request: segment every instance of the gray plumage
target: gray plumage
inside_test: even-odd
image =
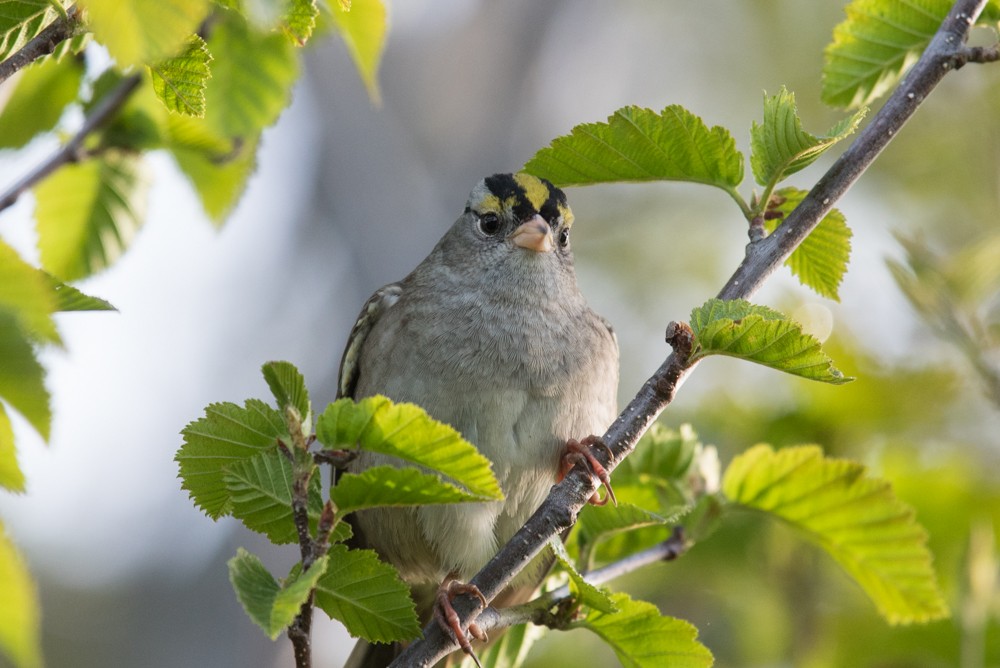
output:
[[[522,174],[492,176],[476,185],[463,213],[422,263],[400,282],[383,287],[367,302],[351,335],[342,363],[340,394],[357,398],[380,394],[421,405],[434,417],[453,426],[491,461],[506,498],[499,502],[369,510],[356,514],[355,523],[365,545],[374,549],[419,590],[437,586],[450,573],[466,581],[483,566],[539,506],[556,480],[560,455],[568,439],[603,433],[617,413],[618,347],[611,326],[589,308],[577,286],[568,234],[573,218],[562,193],[547,182]],[[516,580],[515,587],[531,593],[544,573],[539,565]],[[350,467],[354,471],[396,461],[364,452]]]

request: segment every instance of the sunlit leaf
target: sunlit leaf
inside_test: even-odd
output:
[[[488,500],[492,498],[468,493],[442,480],[436,475],[422,472],[414,468],[397,468],[389,466],[371,467],[359,474],[345,473],[340,476],[336,485],[331,491],[331,497],[339,513],[344,514],[367,508],[383,506],[406,506],[453,503]]]
[[[17,668],[39,668],[43,665],[41,650],[41,614],[37,591],[23,558],[18,552],[0,522],[0,591],[4,592],[0,608],[0,657],[7,656]]]
[[[385,45],[387,29],[387,13],[383,0],[352,0],[346,8],[342,2],[330,2],[335,26],[344,41],[372,101],[376,104],[380,104],[380,93],[377,75]]]
[[[184,43],[198,28],[207,15],[211,4],[205,0],[80,0],[80,4],[86,9],[87,24],[101,44],[107,47],[110,54],[123,69],[139,64],[149,64],[174,55],[182,50]]]
[[[209,64],[212,58],[203,39],[196,35],[189,37],[187,46],[179,55],[162,60],[150,66],[152,86],[156,93],[168,110],[190,116],[203,117],[205,113],[205,90],[211,74]]]
[[[839,287],[847,270],[850,257],[852,233],[839,209],[832,209],[792,253],[785,263],[801,282],[822,296],[839,301]],[[790,214],[806,196],[807,192],[792,188],[784,188],[775,192],[781,203],[770,209],[782,213],[781,217],[765,221],[765,227],[769,233],[774,231],[782,220]]]
[[[37,135],[52,129],[62,116],[67,106],[76,99],[84,70],[83,63],[76,59],[46,59],[22,70],[13,91],[0,112],[0,148],[21,148]]]
[[[282,22],[282,29],[297,45],[302,46],[306,44],[312,35],[320,11],[316,0],[289,0],[287,10]]]
[[[21,259],[15,250],[0,239],[0,312],[5,312],[12,316],[26,334],[33,338],[52,343],[58,343],[60,339],[51,314],[57,309],[56,298],[50,285],[45,276],[34,267]]]
[[[822,100],[829,105],[846,108],[857,108],[869,104],[892,88],[908,68],[914,64],[935,34],[953,3],[949,0],[853,0],[845,8],[847,19],[834,28],[833,41],[826,47],[823,70]]]
[[[316,432],[320,442],[331,448],[353,448],[359,446],[366,450],[396,457],[445,474],[473,494],[490,499],[504,498],[492,470],[490,461],[484,457],[452,427],[433,419],[419,406],[406,403],[395,404],[381,395],[356,402],[350,399],[341,399],[329,405],[317,421]]]
[[[205,410],[205,416],[187,425],[183,430],[184,443],[175,456],[184,490],[188,490],[194,503],[211,517],[217,518],[232,511],[230,492],[224,482],[227,467],[253,457],[268,448],[275,447],[279,438],[286,435],[287,429],[281,414],[273,408],[258,400],[251,399],[242,407],[232,403],[218,403],[209,405]]]
[[[765,96],[763,123],[753,122],[751,130],[751,164],[757,183],[761,185],[776,183],[810,165],[832,146],[856,130],[867,110],[863,109],[844,119],[822,136],[813,135],[804,131],[798,116],[794,95],[782,87],[779,93],[770,97]]]
[[[690,361],[695,361],[710,355],[725,355],[754,362],[801,377],[833,384],[842,384],[851,380],[834,367],[831,359],[823,352],[820,342],[803,331],[801,326],[777,311],[740,300],[727,301],[712,299],[692,311],[690,324],[696,338]]]
[[[14,439],[14,434],[12,426],[3,404],[0,402],[0,487],[13,492],[23,492],[25,488],[25,479],[18,462]]]
[[[243,522],[249,529],[267,535],[271,542],[281,544],[296,542],[298,538],[292,509],[293,481],[292,464],[276,447],[247,458],[232,462],[224,467],[223,481],[229,494],[232,515]],[[307,510],[311,526],[315,527],[322,510],[322,505],[320,477],[316,471],[310,479]]]
[[[68,3],[56,3],[49,0],[0,0],[0,61],[5,60],[24,46],[63,14],[56,7],[67,7]]]
[[[24,416],[34,429],[47,441],[50,435],[51,421],[50,397],[44,383],[45,371],[38,361],[32,342],[22,329],[19,323],[11,313],[5,310],[0,310],[0,358],[3,362],[0,366],[0,398]]]
[[[283,410],[289,406],[295,408],[304,424],[310,422],[311,406],[304,378],[295,366],[288,362],[282,361],[266,362],[262,368],[263,375],[279,407]]]
[[[897,498],[888,482],[869,477],[863,465],[848,460],[826,459],[818,446],[791,447],[776,451],[765,445],[758,445],[735,458],[726,471],[723,481],[723,492],[732,502],[776,516],[794,527],[830,554],[867,593],[884,617],[892,623],[923,622],[947,616],[948,610],[935,578],[925,530],[915,521],[914,512]]]
[[[593,610],[585,619],[572,624],[572,628],[585,628],[600,636],[615,652],[618,659],[625,668],[661,668],[666,665],[672,668],[709,668],[713,663],[713,657],[707,648],[697,641],[697,629],[687,622],[661,615],[655,606],[650,603],[631,599],[626,593],[611,594],[611,600],[619,611],[611,614]]]
[[[583,575],[578,571],[559,536],[554,536],[548,541],[548,546],[561,566],[569,576],[569,589],[578,603],[599,611],[613,614],[617,609],[608,594],[601,589],[587,582]]]
[[[62,282],[49,274],[39,270],[39,272],[50,287],[55,296],[55,310],[61,312],[84,311],[118,311],[113,305],[104,299],[85,294],[73,286]]]
[[[582,565],[589,568],[592,561],[592,556],[598,544],[620,534],[652,527],[664,527],[668,522],[676,520],[683,508],[679,508],[672,517],[665,517],[628,503],[620,503],[616,505],[594,506],[585,507],[579,515],[577,540],[580,552],[579,558]],[[666,538],[668,532],[664,529],[656,534],[652,542],[657,542]],[[621,553],[611,556],[625,556],[627,550],[621,550]]]
[[[680,106],[672,105],[658,113],[648,109],[632,106],[619,109],[604,123],[590,123],[576,126],[569,135],[557,138],[526,163],[525,171],[547,179],[559,186],[575,186],[606,182],[676,180],[708,184],[732,191],[743,180],[743,156],[736,148],[734,139],[726,129],[717,126],[710,129],[701,119]]]
[[[318,580],[326,570],[328,557],[319,558],[304,574],[296,572],[283,583],[279,583],[264,566],[260,559],[243,548],[239,548],[236,556],[228,562],[230,580],[240,602],[251,619],[273,640],[292,623]]]
[[[369,550],[348,550],[344,545],[334,545],[328,553],[329,561],[326,572],[317,584],[314,603],[332,618],[341,621],[351,635],[375,642],[389,642],[397,640],[408,640],[418,637],[421,632],[413,602],[409,594],[409,587],[400,579],[397,571],[391,566],[382,562],[374,552]]]
[[[42,264],[46,270],[63,280],[82,278],[106,267],[116,260],[129,244],[144,218],[148,183],[145,167],[138,156],[128,152],[110,150],[102,153],[101,157],[62,167],[35,187],[36,215]]]

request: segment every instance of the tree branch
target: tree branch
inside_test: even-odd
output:
[[[970,29],[985,5],[987,0],[957,0],[922,56],[866,128],[772,235],[750,243],[739,267],[720,292],[720,299],[746,299],[752,296],[813,229],[864,172],[946,74],[970,61],[985,62],[993,60],[996,49],[975,50],[964,46]],[[471,581],[491,601],[552,537],[572,526],[578,513],[596,489],[595,481],[583,467],[575,467],[552,491],[540,508],[484,568]],[[635,448],[638,439],[668,404],[694,365],[687,365],[690,349],[690,328],[672,323],[668,329],[668,340],[675,349],[613,423],[602,439],[613,455],[610,462],[599,448],[595,454],[610,471]],[[424,639],[411,644],[391,666],[429,666],[458,648],[452,639],[446,636],[434,621],[424,628]],[[461,596],[453,603],[464,627],[480,613],[482,605],[474,598]]]
[[[0,198],[0,212],[12,206],[21,195],[64,164],[80,160],[82,145],[87,137],[98,129],[124,105],[142,81],[141,74],[137,73],[123,79],[97,104],[86,118],[79,131],[60,149],[41,164],[8,189]]]
[[[79,24],[76,5],[66,10],[66,15],[58,18],[24,46],[0,64],[0,84],[18,71],[38,59],[53,52],[58,44],[74,35]]]

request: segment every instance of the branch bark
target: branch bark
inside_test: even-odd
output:
[[[24,46],[0,64],[0,84],[18,71],[38,59],[53,52],[58,44],[74,35],[79,24],[76,5],[66,10],[66,16],[58,18]]]
[[[866,170],[947,73],[967,63],[997,60],[997,49],[975,49],[965,46],[969,31],[987,0],[957,0],[926,50],[874,118],[773,235],[748,243],[743,261],[717,296],[722,299],[749,299],[796,248]],[[554,487],[542,506],[501,550],[470,582],[478,587],[488,601],[493,599],[553,536],[572,526],[578,513],[597,487],[589,473],[579,466]],[[690,329],[672,322],[668,329],[668,340],[674,349],[602,437],[611,452],[611,462],[599,448],[594,453],[609,472],[633,450],[639,438],[665,408],[694,366],[686,363],[690,352]],[[410,645],[391,666],[430,666],[458,647],[433,621],[424,630],[424,638]],[[464,627],[482,611],[480,602],[470,597],[458,597],[453,603]]]

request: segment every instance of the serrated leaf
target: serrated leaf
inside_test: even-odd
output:
[[[316,430],[318,441],[331,448],[349,448],[360,447],[366,450],[399,458],[444,474],[472,493],[484,499],[502,499],[503,495],[493,473],[490,461],[483,456],[452,427],[433,419],[421,407],[407,403],[396,404],[381,395],[356,402],[347,398],[331,403],[317,421]]]
[[[931,565],[932,557],[926,545],[926,531],[916,522],[913,510],[897,499],[888,482],[868,477],[863,465],[847,460],[825,459],[819,446],[791,447],[776,451],[765,445],[757,445],[735,458],[726,471],[723,481],[723,492],[732,502],[771,514],[790,524],[833,557],[866,592],[884,617],[894,624],[928,621],[946,616],[948,612]]]
[[[284,584],[279,583],[266,568],[259,558],[242,548],[238,548],[237,555],[228,561],[230,580],[239,600],[249,617],[273,640],[291,624],[318,580],[324,572],[328,563],[328,558],[324,556],[316,561],[303,575],[295,574],[289,577]]]
[[[821,137],[804,132],[798,115],[794,95],[782,87],[779,93],[771,97],[765,94],[763,124],[753,123],[751,129],[751,166],[758,184],[765,186],[776,183],[810,165],[832,146],[855,131],[868,110],[863,108],[853,115],[842,120]]]
[[[20,413],[46,442],[49,438],[51,425],[50,397],[44,383],[45,371],[37,359],[36,354],[31,342],[13,315],[5,310],[0,311],[0,398]]]
[[[233,12],[226,12],[223,19],[214,28],[207,46],[214,57],[211,82],[206,91],[206,120],[217,135],[230,138],[241,137],[249,141],[254,140],[264,128],[273,124],[290,101],[291,89],[298,75],[298,61],[295,48],[279,33],[260,33],[251,29],[243,18]]]
[[[845,8],[847,19],[834,28],[833,41],[825,48],[822,81],[822,99],[828,105],[850,109],[867,105],[885,93],[895,85],[907,69],[915,63],[938,29],[953,3],[949,0],[897,0],[891,3],[880,0],[853,0]]]
[[[80,4],[85,8],[88,26],[123,70],[133,65],[153,63],[176,53],[181,50],[186,39],[197,31],[199,25],[206,17],[211,6],[208,0],[80,0]]]
[[[281,27],[287,36],[298,46],[304,46],[312,36],[320,11],[315,0],[288,0],[288,7],[282,21]]]
[[[25,334],[36,340],[58,343],[60,339],[52,315],[57,307],[56,298],[47,280],[36,268],[23,261],[14,249],[0,239],[0,311],[4,311],[11,315]]]
[[[52,129],[62,116],[67,106],[76,99],[84,69],[82,62],[76,59],[65,59],[61,61],[51,58],[33,64],[22,71],[11,94],[0,113],[0,148],[21,148],[37,135]]]
[[[314,603],[332,618],[341,621],[351,635],[373,642],[387,642],[415,639],[421,632],[414,605],[409,593],[409,587],[402,581],[394,568],[382,562],[374,552],[369,550],[348,550],[344,545],[335,545],[328,551],[329,561],[326,572],[317,584]]]
[[[564,544],[558,536],[553,536],[548,542],[548,546],[557,560],[569,576],[569,589],[578,603],[599,611],[609,613],[617,612],[617,609],[607,593],[601,589],[587,582],[582,574],[578,572]]]
[[[345,43],[371,99],[374,104],[380,104],[380,93],[377,74],[385,46],[387,30],[387,13],[383,0],[352,0],[345,9],[344,3],[330,2],[334,24]]]
[[[242,521],[247,528],[266,535],[273,543],[282,544],[297,542],[298,536],[293,516],[292,501],[293,473],[291,461],[274,447],[261,452],[247,459],[242,459],[226,465],[223,470],[223,482],[229,494],[233,516]],[[315,471],[310,479],[307,510],[311,526],[314,527],[322,511],[322,505],[320,476]]]
[[[0,589],[3,593],[3,602],[0,606],[0,656],[6,656],[19,668],[39,668],[43,665],[41,650],[41,614],[37,589],[23,558],[15,547],[0,522]]]
[[[845,376],[833,366],[832,360],[823,352],[819,341],[802,330],[801,326],[777,311],[741,300],[727,301],[712,299],[692,311],[690,324],[695,335],[694,350],[690,359],[691,363],[710,355],[725,355],[758,363],[768,367],[805,378],[835,384],[843,384],[854,379]]]
[[[127,152],[108,149],[99,157],[82,163],[66,165],[35,187],[36,217],[42,266],[48,271],[63,280],[73,280],[87,276],[108,266],[124,251],[143,222],[149,183],[144,165],[138,156]]]
[[[13,492],[25,492],[25,479],[18,463],[15,445],[13,428],[4,406],[0,402],[0,487]]]
[[[569,135],[557,138],[526,163],[524,170],[549,180],[558,186],[575,186],[606,182],[676,180],[708,184],[732,192],[743,180],[743,156],[736,148],[734,139],[726,129],[717,126],[710,129],[700,118],[678,105],[667,106],[659,115],[651,110],[634,106],[620,108],[604,123],[592,123],[575,126]]]
[[[213,60],[204,41],[199,35],[192,35],[188,40],[187,46],[179,55],[160,61],[150,67],[151,80],[154,91],[168,110],[188,116],[201,117],[205,116],[205,91],[211,74],[209,63]]]
[[[275,399],[280,410],[284,411],[289,406],[295,408],[304,424],[309,423],[311,419],[311,406],[304,378],[294,365],[285,361],[273,361],[265,363],[262,367],[262,373]]]
[[[188,491],[194,503],[213,519],[231,512],[232,504],[229,491],[223,481],[228,466],[248,460],[264,450],[275,446],[279,438],[286,436],[287,430],[282,415],[261,400],[247,400],[244,408],[229,402],[212,404],[205,409],[205,416],[187,425],[182,432],[184,443],[175,456],[182,482],[182,488]]]
[[[38,270],[38,272],[49,285],[55,298],[55,310],[61,312],[86,311],[118,311],[113,305],[104,299],[85,294],[73,286],[62,282],[44,271]]]
[[[62,15],[57,8],[63,3],[55,3],[50,0],[0,0],[0,61],[6,60],[14,53],[22,48],[31,40]]]
[[[610,645],[624,668],[659,668],[666,666],[673,668],[709,668],[713,662],[713,657],[707,648],[697,641],[697,629],[683,620],[662,616],[654,605],[643,601],[633,600],[627,594],[618,593],[611,596],[612,601],[619,611],[613,614],[593,611],[583,620],[573,623],[572,628],[585,628],[595,633]]]
[[[822,296],[839,301],[839,287],[847,270],[850,257],[852,233],[842,213],[836,209],[831,209],[815,228],[792,253],[785,263],[800,282]],[[795,209],[808,193],[794,188],[784,188],[775,193],[783,202],[770,210],[782,212],[782,218],[764,221],[765,227],[769,233],[773,232],[784,218]]]
[[[258,140],[256,137],[246,140],[220,137],[201,119],[174,115],[168,119],[168,146],[181,171],[186,175],[197,193],[206,212],[218,226],[232,210],[245,190],[248,179],[255,169]]]
[[[342,474],[330,495],[340,515],[367,508],[383,506],[406,506],[484,501],[491,498],[470,494],[442,480],[436,475],[424,473],[414,468],[397,468],[390,466],[371,467],[359,474],[347,473]]]

